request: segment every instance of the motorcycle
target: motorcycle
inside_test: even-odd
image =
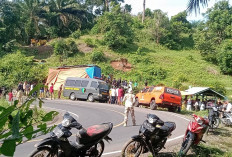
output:
[[[222,123],[227,126],[231,126],[232,124],[232,114],[227,112],[223,112],[220,107],[213,107],[209,109],[209,117],[208,115],[209,121],[209,125],[211,129],[217,128],[218,127],[220,123]],[[222,114],[221,118],[219,115],[220,115],[220,113],[222,113],[221,116]]]
[[[221,117],[220,120],[224,125],[228,126],[232,126],[232,114],[228,112],[225,112],[221,111],[223,116],[222,115],[222,119]]]
[[[139,135],[136,135],[131,137],[132,139],[128,141],[125,145],[122,150],[122,157],[126,157],[131,156],[139,157],[141,153],[147,153],[148,151],[152,153],[153,156],[156,156],[161,149],[165,147],[164,146],[167,140],[167,138],[171,136],[172,131],[176,129],[176,124],[173,122],[163,122],[160,118],[153,114],[148,114],[147,116],[147,120],[145,120],[141,126],[139,131]]]
[[[49,138],[43,139],[40,143],[35,146],[37,149],[29,156],[32,157],[44,156],[53,157],[78,157],[83,156],[100,157],[102,154],[104,150],[104,144],[103,139],[107,141],[108,142],[113,140],[107,135],[111,132],[111,131],[113,127],[113,124],[109,122],[110,123],[104,123],[100,125],[95,125],[90,127],[86,129],[82,127],[82,125],[75,120],[69,113],[65,113],[63,117],[63,120],[61,124],[57,125],[57,126],[51,133]],[[79,131],[76,136],[76,141],[73,142],[68,140],[68,139],[72,134],[70,130],[73,128],[75,128],[79,130]]]
[[[181,156],[186,154],[192,145],[198,145],[200,141],[206,142],[202,140],[204,133],[208,131],[209,127],[209,120],[207,118],[203,118],[194,114],[193,115],[194,121],[190,121],[187,128],[183,141],[179,154]]]
[[[213,129],[218,128],[218,127],[220,123],[220,122],[219,118],[220,120],[219,115],[219,108],[214,106],[212,107],[208,108],[210,107],[206,108],[209,109],[208,112],[209,125],[210,129]]]

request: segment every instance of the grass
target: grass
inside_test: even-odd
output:
[[[91,39],[94,43],[96,45],[93,49],[93,51],[102,51],[107,57],[107,61],[103,62],[99,62],[93,63],[98,65],[102,68],[102,72],[107,75],[107,74],[112,73],[117,78],[121,77],[123,79],[131,80],[139,82],[139,88],[143,87],[145,79],[148,79],[150,85],[154,85],[162,83],[167,86],[178,88],[182,90],[188,89],[189,86],[199,86],[215,88],[219,92],[226,90],[227,91],[226,95],[230,98],[232,97],[232,90],[231,77],[226,75],[222,75],[219,67],[203,60],[199,52],[195,50],[187,50],[177,51],[169,50],[164,47],[157,45],[153,42],[142,42],[131,44],[127,48],[116,50],[109,49],[107,46],[101,45],[98,41],[102,39],[102,35],[85,35],[76,40],[75,39],[76,43],[84,43],[86,39]],[[91,53],[78,53],[77,55],[68,58],[60,62],[59,57],[52,55],[46,59],[46,65],[49,67],[54,67],[62,65],[72,65],[89,64],[93,64],[90,58]],[[112,69],[110,61],[122,58],[127,58],[130,64],[132,64],[133,68],[131,72],[125,72]],[[165,78],[160,78],[152,74],[152,69],[158,69],[161,68],[166,74]],[[35,54],[36,58],[40,58],[37,56],[41,54]],[[139,48],[140,53],[137,52]],[[151,71],[147,71],[148,68]]]

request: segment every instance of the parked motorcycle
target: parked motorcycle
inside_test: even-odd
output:
[[[83,156],[100,157],[102,154],[104,150],[104,145],[103,138],[107,141],[112,140],[108,135],[111,131],[113,127],[113,123],[104,123],[100,125],[95,125],[90,127],[86,129],[82,127],[82,125],[77,122],[69,113],[65,113],[62,123],[57,126],[51,133],[50,137],[47,138],[43,140],[36,146],[38,148],[29,156],[32,157],[38,157],[42,156],[53,157],[78,157]],[[75,128],[79,130],[79,132],[76,137],[76,141],[72,142],[67,139],[73,134],[69,131],[73,128]]]
[[[132,139],[128,141],[125,145],[122,150],[122,157],[126,157],[130,156],[139,157],[141,153],[146,153],[150,151],[154,157],[164,146],[166,142],[168,137],[171,136],[171,132],[176,128],[176,124],[173,122],[163,122],[160,118],[153,114],[148,114],[147,116],[147,120],[145,120],[141,126],[139,131],[139,135],[136,135],[131,137]]]
[[[218,107],[212,106],[214,107],[207,108],[208,110],[208,115],[209,123],[209,127],[212,129],[218,128],[218,127],[220,123],[219,113],[220,111]]]
[[[227,126],[231,126],[232,124],[232,114],[230,113],[221,111],[221,108],[219,107],[211,107],[209,110],[209,117],[208,115],[209,121],[209,125],[211,129],[217,128],[218,127],[220,123],[222,123]],[[220,118],[220,114],[221,112],[221,116]]]
[[[209,127],[209,120],[207,118],[203,118],[194,114],[193,115],[194,121],[190,121],[187,128],[183,141],[179,154],[181,156],[186,154],[192,145],[198,145],[200,141],[206,142],[202,140],[204,133],[208,131]]]
[[[222,112],[222,116],[223,115],[221,119],[220,117],[220,121],[225,125],[228,126],[232,126],[232,114],[227,112]]]

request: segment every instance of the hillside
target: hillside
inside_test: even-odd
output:
[[[46,60],[47,67],[51,67],[63,65],[98,64],[102,69],[104,75],[113,74],[115,78],[121,77],[122,79],[138,81],[141,88],[145,80],[148,80],[150,85],[162,84],[183,90],[188,89],[189,86],[204,86],[211,87],[220,92],[224,92],[226,89],[226,94],[231,99],[232,91],[231,93],[232,86],[231,82],[232,80],[231,76],[221,74],[220,68],[203,60],[199,52],[194,50],[185,50],[179,51],[169,50],[161,46],[159,46],[154,43],[136,43],[126,48],[114,51],[105,46],[101,45],[101,35],[93,36],[87,35],[79,37],[81,38],[74,40],[78,46],[79,51],[76,55],[61,60],[60,57],[55,55],[50,52],[38,52],[34,58]],[[93,62],[91,59],[93,52],[103,52],[106,59],[102,62]],[[119,70],[114,69],[111,65],[113,61],[118,61]],[[127,59],[127,65],[123,67],[121,61]],[[56,42],[56,38],[47,44],[48,45]],[[26,55],[32,55],[30,52]]]

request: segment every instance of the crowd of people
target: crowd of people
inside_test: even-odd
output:
[[[111,87],[109,93],[109,99],[108,103],[113,104],[123,105],[122,101],[124,96],[127,90],[128,91],[132,91],[133,88],[137,88],[138,84],[137,82],[134,82],[134,86],[133,83],[131,80],[128,82],[125,80],[121,81],[121,78],[120,78],[117,80],[114,78],[110,84],[108,83],[110,86]]]
[[[190,111],[199,111],[199,110],[201,111],[207,109],[209,107],[216,106],[220,107],[222,111],[229,112],[231,112],[232,111],[232,107],[231,102],[230,104],[228,100],[221,101],[219,98],[218,101],[210,100],[205,100],[201,101],[200,99],[192,100],[190,97],[187,101],[186,99],[184,103],[185,105],[187,110]]]
[[[28,96],[29,94],[34,88],[37,84],[35,83],[31,83],[26,81],[24,82],[19,82],[17,89],[13,89],[9,91],[8,96],[8,101],[11,102],[12,102],[14,97],[17,99],[19,104],[22,104],[23,102],[23,96]],[[42,99],[44,98],[48,98],[55,99],[54,94],[54,85],[52,82],[50,86],[49,87],[48,83],[45,84],[41,83],[40,86],[39,91],[36,90],[31,93],[31,96],[37,96]],[[63,88],[63,85],[61,85],[58,90],[58,99],[60,99]]]

